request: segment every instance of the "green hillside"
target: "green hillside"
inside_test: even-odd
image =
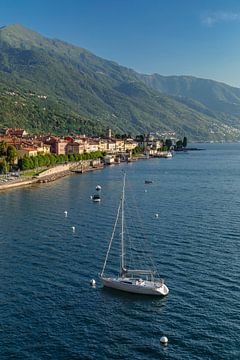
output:
[[[191,140],[239,140],[240,132],[237,128],[237,118],[220,114],[202,103],[180,97],[174,93],[170,96],[155,89],[135,72],[110,61],[98,57],[86,50],[55,39],[48,39],[19,25],[12,25],[0,28],[0,126],[20,126],[34,132],[45,132],[49,131],[61,134],[68,132],[77,131],[90,134],[103,132],[108,125],[116,132],[129,132],[133,134],[155,131],[175,130],[180,136],[186,135]]]

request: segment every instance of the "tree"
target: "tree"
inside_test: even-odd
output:
[[[9,165],[6,161],[5,159],[1,161],[0,164],[0,173],[5,174],[7,173],[9,169]]]
[[[167,148],[168,151],[172,146],[172,140],[170,139],[166,139],[165,141],[165,145]]]
[[[187,146],[187,138],[188,137],[184,136],[182,144],[182,145],[185,149]]]
[[[24,157],[19,159],[18,164],[21,170],[26,170],[30,169],[30,164],[29,157],[25,156]]]
[[[133,156],[134,154],[143,153],[144,149],[142,147],[139,146],[135,147],[132,151]]]
[[[7,151],[7,147],[8,147],[7,143],[3,141],[1,141],[0,144],[0,156],[6,156]]]
[[[68,158],[70,162],[71,162],[75,161],[75,157],[74,154],[70,154],[69,156],[68,154]]]
[[[183,144],[182,140],[178,140],[176,143],[176,148],[178,149],[182,149],[183,145]]]
[[[136,141],[141,142],[145,141],[144,140],[144,137],[141,133],[140,135],[136,135]]]
[[[7,162],[11,164],[13,164],[17,156],[17,151],[15,147],[11,145],[10,144],[7,148],[6,157]]]

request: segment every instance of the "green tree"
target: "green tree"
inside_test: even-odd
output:
[[[183,145],[183,144],[182,140],[178,140],[176,143],[176,148],[178,149],[182,149]]]
[[[30,169],[30,165],[31,165],[29,157],[25,156],[24,157],[19,159],[18,163],[18,167],[19,166],[21,170],[26,170]]]
[[[185,149],[187,146],[187,138],[188,137],[184,136],[182,144],[182,145]]]
[[[135,147],[132,151],[133,156],[134,154],[143,153],[144,149],[142,147],[139,146]]]
[[[140,134],[141,135],[136,135],[136,141],[141,142],[145,141],[144,140],[144,135]]]
[[[14,164],[14,162],[17,156],[17,151],[15,147],[11,145],[10,144],[7,148],[6,155],[6,161],[10,164]]]
[[[0,172],[1,174],[5,174],[7,173],[9,169],[9,165],[5,159],[3,159],[0,163]]]
[[[170,139],[166,139],[165,141],[165,145],[167,148],[168,151],[172,146],[172,140]]]
[[[2,141],[0,143],[0,156],[6,156],[8,146],[6,142]]]
[[[74,162],[75,161],[75,157],[74,154],[70,154],[69,156],[68,154],[68,158],[70,162]]]

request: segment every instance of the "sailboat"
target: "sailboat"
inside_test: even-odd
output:
[[[132,269],[128,268],[125,259],[125,242],[124,233],[125,221],[124,216],[125,194],[126,173],[124,173],[123,180],[123,185],[122,194],[119,205],[116,218],[113,229],[103,267],[102,271],[100,275],[100,279],[102,280],[103,286],[127,292],[141,294],[152,295],[165,296],[169,293],[169,289],[164,282],[164,280],[156,277],[156,271],[149,269],[142,270],[138,269]],[[120,269],[119,274],[115,277],[107,277],[105,274],[105,269],[107,264],[108,258],[118,223],[121,217],[121,235],[120,258]]]

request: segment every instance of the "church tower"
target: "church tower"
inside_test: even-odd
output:
[[[109,128],[107,128],[106,132],[106,136],[107,138],[111,138],[112,136],[112,130]]]

